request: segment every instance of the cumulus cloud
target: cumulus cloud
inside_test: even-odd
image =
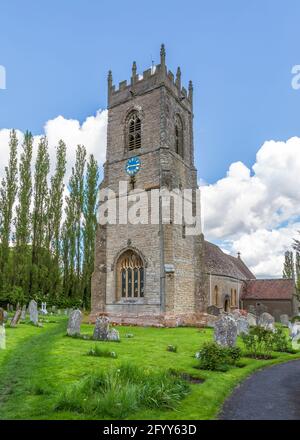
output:
[[[107,110],[103,111],[99,110],[96,115],[87,117],[85,121],[81,124],[78,120],[72,119],[67,119],[62,116],[59,116],[47,122],[44,127],[44,132],[34,137],[34,157],[35,159],[38,142],[41,136],[46,135],[48,139],[49,152],[51,165],[51,170],[53,171],[55,164],[56,146],[61,138],[67,145],[67,163],[66,182],[70,175],[73,164],[74,166],[76,148],[78,144],[82,144],[86,147],[88,155],[93,154],[101,166],[105,159],[106,145]],[[0,177],[3,176],[4,169],[7,163],[9,150],[8,146],[10,129],[2,129],[0,132]],[[21,131],[17,131],[19,141],[22,142],[23,134]]]
[[[207,239],[219,243],[225,251],[234,254],[240,251],[243,258],[257,276],[281,276],[284,252],[289,248],[300,227],[300,138],[294,137],[284,142],[266,141],[257,153],[255,163],[251,169],[241,162],[232,163],[225,177],[210,185],[201,180],[204,223],[204,232]],[[35,137],[35,152],[40,136],[47,134],[52,172],[55,165],[55,150],[59,140],[63,139],[67,145],[67,165],[66,182],[70,174],[74,163],[77,144],[85,144],[88,154],[94,154],[100,166],[105,161],[106,143],[107,110],[99,111],[94,116],[90,116],[81,124],[78,120],[70,119],[59,116],[45,123],[44,132]],[[8,158],[9,129],[1,129],[0,134],[0,178],[2,177]],[[22,141],[23,133],[18,131],[19,140]]]
[[[300,168],[300,138],[294,137],[284,142],[266,141],[256,154],[256,161],[251,170],[241,162],[232,163],[226,176],[213,184],[202,186],[202,195],[204,218],[204,231],[207,238],[213,241],[220,241],[225,249],[233,253],[242,252],[244,260],[258,276],[281,276],[284,252],[290,248],[294,238],[300,228],[300,188],[299,184]]]

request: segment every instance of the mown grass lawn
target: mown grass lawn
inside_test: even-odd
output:
[[[0,350],[0,419],[69,419],[96,418],[91,415],[86,417],[75,412],[55,411],[54,407],[58,396],[66,387],[77,382],[88,373],[116,367],[126,362],[142,367],[150,368],[154,371],[172,369],[204,379],[203,384],[190,384],[190,394],[180,402],[176,410],[147,410],[134,412],[129,418],[134,419],[174,419],[183,420],[216,419],[223,402],[237,384],[252,372],[265,366],[298,358],[300,354],[286,354],[274,353],[275,358],[264,362],[242,357],[243,368],[232,368],[227,372],[210,372],[197,369],[197,361],[193,356],[204,341],[212,340],[212,329],[180,328],[168,329],[162,328],[118,327],[122,342],[97,342],[65,337],[67,322],[66,317],[54,316],[47,318],[54,322],[45,323],[41,329],[28,324],[21,324],[15,329],[7,328],[7,350]],[[87,356],[88,350],[95,347],[95,343],[118,353],[118,359]],[[85,323],[82,327],[82,333],[91,335],[94,327]],[[178,346],[177,353],[167,351],[166,347],[171,344]],[[134,338],[125,338],[125,333],[133,333]]]

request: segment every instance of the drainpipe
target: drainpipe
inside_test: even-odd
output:
[[[165,271],[164,250],[164,232],[162,214],[162,197],[160,193],[159,195],[159,226],[160,248],[160,303],[161,313],[165,313]]]
[[[210,271],[210,305],[212,305],[212,275]]]

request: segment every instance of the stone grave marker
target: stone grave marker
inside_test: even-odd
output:
[[[119,333],[118,331],[114,329],[110,329],[110,321],[108,317],[104,315],[96,318],[95,328],[94,329],[93,338],[94,340],[113,341],[118,341],[120,340]]]
[[[289,326],[289,318],[287,314],[284,314],[280,315],[280,320],[281,324],[287,327]]]
[[[28,307],[29,311],[30,319],[30,323],[31,321],[34,325],[38,325],[38,310],[37,303],[35,300],[31,300]]]
[[[263,312],[259,317],[258,321],[258,325],[268,330],[275,331],[275,320],[273,316],[266,312]]]
[[[15,328],[19,322],[21,317],[21,313],[22,313],[21,309],[17,309],[10,323],[10,327],[11,327]]]
[[[80,335],[80,329],[82,318],[82,314],[80,310],[79,309],[75,309],[77,310],[72,311],[69,317],[68,325],[67,329],[67,333],[69,336]]]
[[[237,337],[237,325],[236,321],[232,316],[223,314],[215,323],[214,328],[214,338],[216,342],[220,345],[225,346],[235,346]]]

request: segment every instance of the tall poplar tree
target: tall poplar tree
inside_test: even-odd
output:
[[[84,193],[84,204],[83,208],[84,220],[83,236],[84,242],[83,268],[82,281],[82,285],[83,303],[86,308],[88,308],[90,304],[91,286],[91,278],[94,266],[94,261],[95,241],[97,222],[97,202],[98,186],[99,174],[98,165],[93,155],[90,155],[87,165],[87,169]]]
[[[72,173],[68,185],[69,194],[66,199],[66,219],[64,223],[63,234],[63,250],[64,272],[64,291],[67,296],[79,299],[82,298],[81,289],[82,257],[82,241],[83,237],[82,224],[83,205],[84,195],[84,174],[86,159],[86,150],[84,146],[78,144],[76,152],[76,160],[75,165],[72,169]]]
[[[12,265],[9,265],[10,253],[10,247],[12,228],[13,209],[17,192],[17,175],[18,171],[17,164],[17,157],[18,141],[16,131],[12,130],[10,134],[9,149],[9,161],[8,166],[5,167],[5,176],[2,181],[0,192],[1,220],[1,225],[0,236],[1,234],[0,261],[1,289],[10,289],[11,269]]]
[[[32,193],[32,181],[31,168],[33,145],[33,137],[30,132],[26,132],[24,138],[19,167],[19,179],[18,202],[16,210],[15,229],[14,265],[13,263],[14,275],[14,281],[15,285],[21,287],[25,296],[28,296],[29,284],[29,277],[31,264],[29,243],[31,238],[31,222],[30,209]]]
[[[40,141],[35,165],[34,184],[34,202],[32,216],[32,253],[30,279],[30,295],[32,296],[37,293],[43,294],[47,293],[49,281],[47,277],[45,260],[48,256],[47,251],[47,225],[48,221],[47,216],[48,211],[49,195],[47,179],[50,165],[49,158],[47,140],[43,137]]]
[[[49,251],[48,266],[50,285],[49,287],[51,296],[56,297],[58,296],[61,290],[61,274],[60,261],[61,225],[63,201],[64,183],[64,177],[66,169],[66,144],[61,140],[57,146],[56,155],[56,165],[55,172],[51,179],[51,185],[49,197],[48,212],[47,218],[48,222],[48,239],[47,247]]]
[[[285,254],[285,258],[283,272],[283,278],[294,279],[295,279],[295,272],[294,259],[293,252],[291,251],[286,251]]]

